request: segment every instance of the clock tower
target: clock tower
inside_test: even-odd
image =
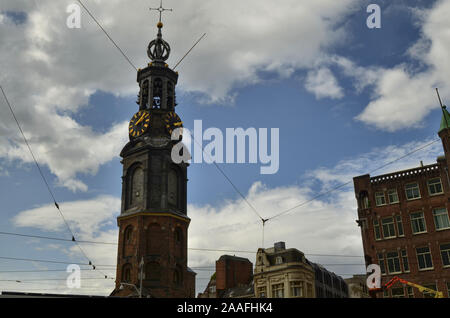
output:
[[[149,43],[147,53],[151,61],[146,68],[137,70],[137,79],[140,89],[137,102],[138,106],[137,112],[132,116],[129,126],[129,135],[130,139],[121,152],[123,168],[121,213],[117,219],[119,230],[117,262],[116,287],[111,296],[136,296],[142,293],[142,297],[175,297],[180,298],[195,297],[195,273],[187,267],[187,242],[190,219],[187,215],[187,163],[175,164],[171,157],[172,147],[182,139],[182,121],[175,111],[176,105],[175,88],[179,74],[168,67],[166,63],[170,53],[170,46],[162,37],[162,25],[161,18],[157,25],[158,31],[156,39]]]

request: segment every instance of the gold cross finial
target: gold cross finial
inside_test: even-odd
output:
[[[162,13],[165,11],[173,11],[173,9],[171,9],[163,8],[162,4],[162,0],[160,2],[160,7],[156,8],[150,8],[150,11],[154,10],[159,12],[159,22],[161,22]]]

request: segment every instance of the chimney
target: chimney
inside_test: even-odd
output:
[[[281,251],[286,249],[285,244],[285,242],[278,242],[274,244],[274,251],[276,252]]]

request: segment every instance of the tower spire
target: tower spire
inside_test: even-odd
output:
[[[164,8],[162,5],[162,0],[161,0],[159,8],[149,8],[151,12],[153,10],[159,12],[159,21],[157,24],[158,31],[157,38],[151,41],[148,46],[147,53],[150,59],[158,64],[163,64],[168,58],[170,54],[170,46],[167,42],[162,39],[162,34],[161,30],[163,26],[162,20],[162,13],[165,11],[173,11],[173,9]]]
[[[439,93],[438,88],[436,88],[437,95],[440,103],[441,109],[443,114],[439,131],[440,132],[445,129],[446,129],[450,128],[449,124],[450,122],[450,115],[447,110],[445,104],[444,106],[442,102]]]

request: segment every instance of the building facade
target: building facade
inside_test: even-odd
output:
[[[349,297],[347,284],[344,279],[336,274],[325,269],[322,265],[318,264],[312,263],[308,261],[313,268],[315,273],[315,298],[347,298]]]
[[[315,290],[314,286],[315,280],[315,273],[313,267],[306,259],[303,253],[294,248],[286,249],[284,242],[278,242],[271,248],[265,249],[261,248],[257,250],[256,261],[254,272],[254,290],[256,298],[298,298],[300,297],[315,298]]]
[[[119,227],[117,263],[116,287],[111,296],[136,296],[137,290],[141,290],[144,297],[195,297],[195,273],[187,267],[187,243],[190,219],[187,215],[187,163],[177,163],[172,160],[172,149],[180,143],[182,122],[176,112],[175,86],[177,83],[178,73],[169,68],[165,62],[170,53],[170,45],[162,39],[162,31],[163,24],[159,21],[157,38],[149,43],[147,54],[152,61],[146,68],[138,70],[137,77],[140,88],[137,102],[139,111],[130,119],[129,132],[130,141],[126,144],[121,153],[123,167],[122,186],[122,200],[121,213],[116,220]]]
[[[199,294],[197,298],[237,298],[241,297],[250,298],[254,297],[253,286],[253,264],[246,258],[227,255],[222,255],[216,262],[216,271],[212,276],[204,292]]]
[[[344,280],[348,286],[348,290],[349,298],[370,298],[369,293],[366,281],[367,279],[366,275],[353,275],[353,277],[345,279]]]
[[[368,175],[359,176],[354,178],[355,195],[358,203],[358,224],[361,230],[366,266],[373,263],[381,265],[382,285],[394,276],[398,276],[408,281],[443,292],[448,298],[450,294],[450,224],[448,214],[450,195],[450,182],[448,169],[450,158],[450,116],[444,106],[440,129],[438,134],[442,141],[444,151],[444,155],[437,158],[436,163],[405,170],[372,177]],[[428,297],[412,287],[405,287],[398,283],[390,290],[379,296],[390,297]]]
[[[246,258],[239,257],[227,255],[222,255],[216,262],[216,285],[217,293],[219,296],[225,293],[226,290],[236,287],[242,286],[246,286],[252,282],[253,276],[253,264]]]

